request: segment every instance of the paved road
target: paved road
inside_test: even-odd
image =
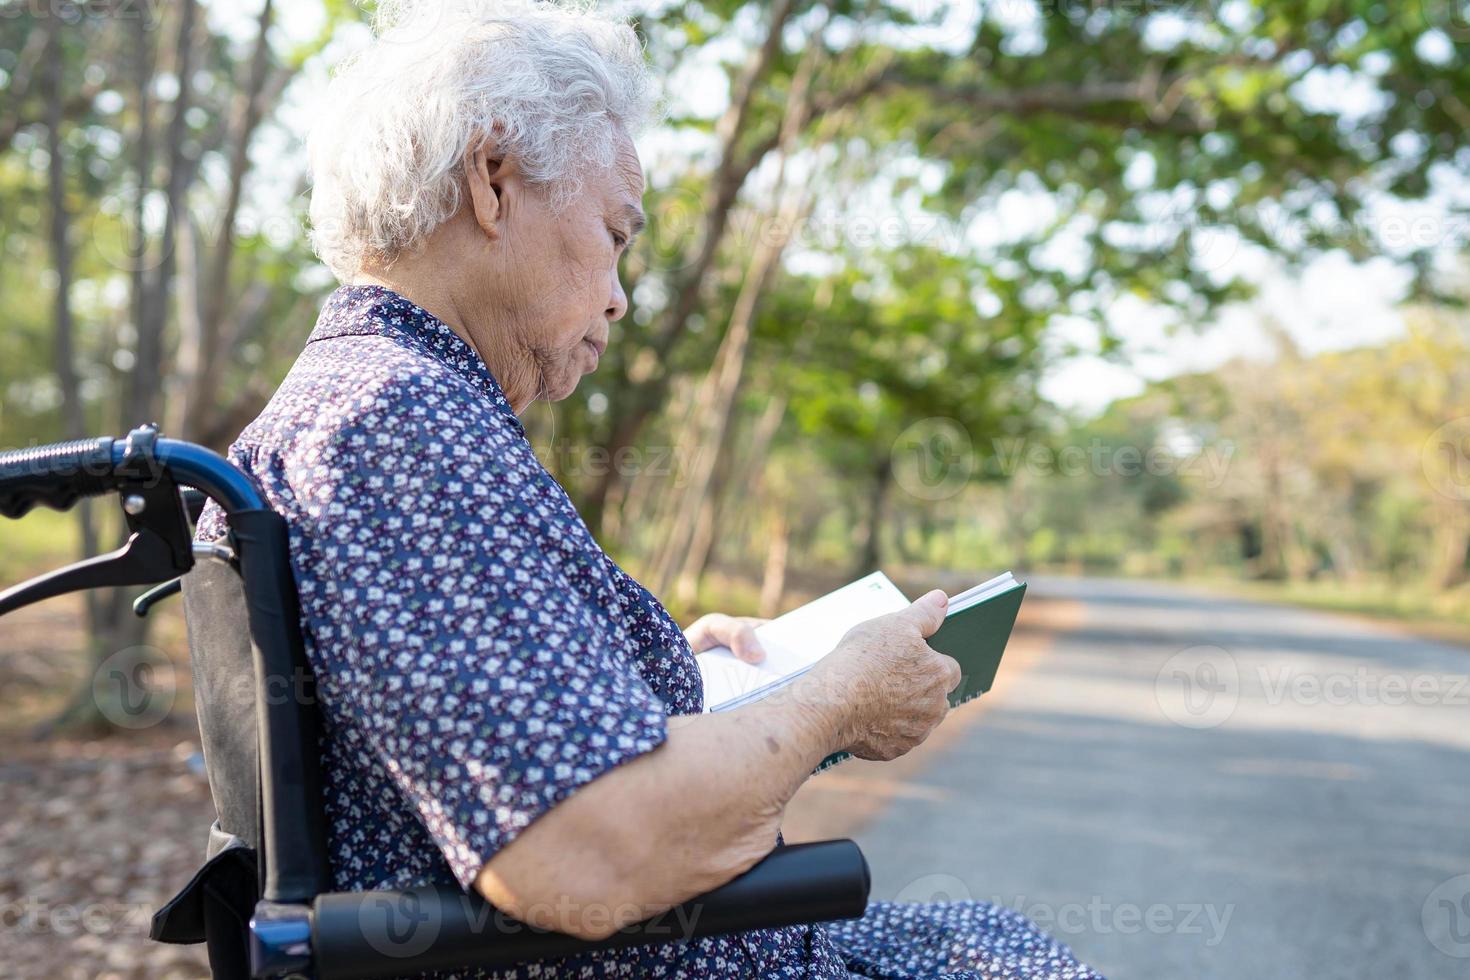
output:
[[[1081,624],[1058,636],[1047,653],[994,690],[980,715],[916,777],[922,791],[895,801],[857,835],[874,867],[874,897],[921,900],[967,896],[1021,908],[1113,980],[1468,978],[1470,966],[1470,652],[1340,617],[1222,598],[1194,590],[1120,581],[1037,579],[1032,591],[1082,602]]]

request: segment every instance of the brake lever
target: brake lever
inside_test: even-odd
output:
[[[139,595],[132,604],[133,613],[140,618],[145,618],[152,607],[159,602],[180,592],[182,587],[182,575],[163,583]],[[234,553],[230,548],[213,542],[194,542],[193,551],[196,558],[211,558],[222,562],[238,570],[238,563]]]
[[[188,569],[179,569],[174,560],[173,550],[165,540],[149,529],[145,528],[132,534],[124,545],[115,551],[84,560],[21,583],[0,593],[0,616],[26,605],[73,591],[107,587],[152,584],[162,578],[175,577]]]
[[[123,477],[118,490],[130,535],[122,547],[42,575],[0,592],[0,615],[44,599],[78,590],[120,586],[151,585],[181,576],[194,565],[191,531],[178,486],[159,462],[156,451],[157,428],[150,425],[133,430],[128,436],[126,453],[116,472]]]

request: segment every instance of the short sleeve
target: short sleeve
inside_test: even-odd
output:
[[[376,758],[426,827],[465,889],[487,861],[529,824],[590,780],[663,743],[668,710],[638,672],[615,621],[615,606],[601,601],[597,576],[606,574],[602,555],[558,484],[546,473],[521,435],[471,399],[444,396],[452,382],[417,379],[366,392],[356,417],[285,462],[310,542],[298,577],[325,714],[342,736]]]

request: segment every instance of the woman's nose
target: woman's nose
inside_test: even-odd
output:
[[[610,322],[619,320],[625,315],[628,304],[627,297],[621,284],[619,276],[615,269],[611,277],[612,291],[605,314]]]

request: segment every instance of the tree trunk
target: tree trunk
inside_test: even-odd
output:
[[[54,365],[62,395],[63,425],[68,438],[82,438],[89,435],[75,359],[74,314],[69,300],[74,268],[70,243],[70,215],[66,206],[65,155],[61,137],[63,118],[62,74],[63,58],[58,30],[63,26],[59,19],[50,18],[44,71],[47,109],[48,191],[50,246],[58,281],[53,306]],[[89,663],[99,664],[115,651],[141,646],[145,635],[142,620],[122,621],[119,612],[125,600],[119,589],[103,591],[89,590],[83,594],[89,626]],[[40,735],[63,728],[100,732],[110,729],[111,705],[99,704],[90,674],[61,713],[41,726]],[[91,504],[83,501],[78,510],[84,558],[94,555],[100,550],[100,536]]]
[[[695,405],[691,447],[709,446],[717,457],[731,419],[744,368],[759,302],[779,267],[780,259],[795,229],[805,219],[814,200],[807,186],[787,188],[787,161],[811,113],[811,85],[822,56],[820,27],[796,67],[781,126],[778,143],[782,154],[774,183],[779,203],[772,234],[762,235],[753,253],[723,339]],[[716,459],[706,452],[694,460],[694,478],[685,492],[663,548],[654,565],[654,580],[660,589],[668,586],[679,557],[689,548],[704,495],[708,493]]]
[[[188,181],[192,172],[185,155],[186,117],[191,97],[195,46],[193,36],[197,7],[196,0],[182,0],[173,66],[179,86],[170,117],[165,139],[168,167],[164,198],[166,211],[159,254],[151,277],[145,274],[135,284],[144,288],[136,307],[138,313],[135,357],[124,402],[123,425],[127,428],[157,420],[162,406],[163,343],[176,258],[174,253],[178,227]],[[146,168],[139,173],[140,188],[150,187]]]
[[[668,587],[680,558],[690,549],[704,497],[710,490],[715,464],[721,452],[732,417],[760,297],[764,293],[776,271],[785,243],[784,236],[770,236],[757,248],[731,315],[729,326],[695,405],[689,438],[681,442],[690,449],[692,479],[681,495],[673,520],[667,527],[664,546],[655,560],[653,578],[657,591]],[[789,203],[781,212],[783,216],[795,217]]]
[[[707,277],[728,227],[729,218],[745,180],[777,142],[775,138],[742,156],[736,150],[745,134],[756,93],[782,51],[782,34],[794,5],[792,0],[779,0],[772,8],[763,44],[753,52],[733,90],[730,105],[717,124],[716,133],[720,143],[720,159],[704,203],[705,227],[694,252],[669,290],[674,299],[651,342],[656,362],[664,366],[662,372],[640,384],[629,384],[624,398],[609,407],[613,413],[607,449],[613,456],[631,447],[647,421],[665,402],[674,375],[667,366],[669,353],[685,332],[690,319],[699,306]],[[591,487],[584,513],[594,532],[600,529],[609,496],[623,477],[612,467]]]
[[[43,71],[46,103],[50,251],[57,278],[53,307],[53,364],[61,394],[63,430],[67,439],[81,439],[89,435],[75,356],[74,318],[70,298],[73,275],[72,251],[69,239],[71,218],[66,202],[65,159],[61,136],[63,116],[61,20],[48,18]],[[85,501],[77,507],[84,555],[90,556],[98,551],[98,537],[91,506]],[[96,595],[89,591],[86,598],[90,618],[95,620],[100,610]]]
[[[786,511],[786,502],[776,498],[771,509],[771,534],[765,561],[758,613],[761,617],[771,618],[779,613],[784,592],[790,539],[790,526]]]
[[[237,95],[230,127],[229,172],[225,203],[206,264],[203,251],[197,251],[191,283],[193,289],[181,290],[186,301],[194,304],[192,324],[181,316],[181,339],[176,381],[180,395],[176,407],[179,438],[197,439],[200,433],[213,429],[221,407],[215,401],[221,372],[232,343],[242,331],[240,311],[229,312],[230,272],[236,244],[234,229],[249,168],[249,148],[264,112],[270,64],[268,36],[273,16],[273,0],[265,0],[257,20],[256,38],[245,88]]]
[[[706,492],[698,502],[698,511],[690,537],[688,547],[675,584],[674,593],[677,602],[687,607],[697,600],[699,586],[714,551],[715,542],[721,530],[720,521],[723,501],[732,468],[731,459],[733,455],[730,436],[734,426],[728,426],[723,440],[717,452],[713,472]]]
[[[1447,499],[1438,509],[1439,515],[1434,525],[1433,556],[1429,579],[1431,587],[1439,591],[1445,591],[1461,585],[1467,578],[1467,560],[1470,556],[1470,509],[1462,502]]]
[[[881,539],[883,516],[893,479],[891,456],[884,454],[880,459],[873,472],[864,527],[858,561],[854,569],[854,577],[867,574],[879,568],[881,557]]]

